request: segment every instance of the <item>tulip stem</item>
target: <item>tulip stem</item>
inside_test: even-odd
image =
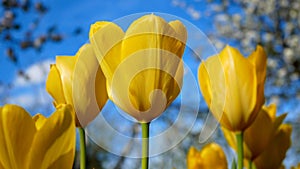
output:
[[[253,161],[249,160],[249,169],[252,169],[252,162]]]
[[[243,132],[240,132],[236,134],[237,143],[238,153],[238,160],[237,160],[238,162],[237,169],[243,169]]]
[[[142,158],[141,165],[142,169],[148,169],[149,163],[148,165],[149,157],[149,130],[150,122],[146,123],[141,123],[142,131]]]
[[[85,133],[84,128],[79,127],[78,130],[79,128],[80,140],[80,169],[86,169],[86,148],[85,137]]]

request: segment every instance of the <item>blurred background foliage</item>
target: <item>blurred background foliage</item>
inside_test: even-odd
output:
[[[300,158],[300,131],[300,78],[300,0],[271,0],[267,1],[255,0],[242,1],[234,0],[168,0],[170,10],[160,11],[183,17],[201,28],[201,21],[212,23],[203,31],[220,51],[227,43],[237,48],[244,54],[249,55],[255,48],[256,44],[262,45],[268,54],[268,74],[265,86],[267,99],[267,103],[276,103],[280,114],[286,112],[290,113],[285,121],[293,125],[293,143],[285,161],[286,166],[296,165]],[[44,26],[39,25],[46,22],[43,17],[51,10],[56,10],[48,7],[47,1],[16,0],[2,0],[0,10],[0,46],[2,51],[0,60],[1,66],[9,61],[13,66],[1,69],[1,76],[5,76],[8,72],[13,71],[15,76],[23,83],[37,81],[29,91],[38,95],[40,88],[36,88],[37,85],[45,85],[29,74],[33,72],[46,78],[50,62],[47,58],[54,60],[54,56],[40,57],[42,51],[44,55],[50,50],[47,46],[60,45],[62,41],[78,36],[87,39],[87,36],[82,33],[85,28],[73,22],[72,30],[61,29],[61,24],[52,24]],[[156,157],[151,158],[151,168],[185,168],[185,159],[188,148],[193,145],[199,148],[204,145],[197,143],[201,127],[207,115],[208,110],[205,106],[201,106],[195,126],[183,141],[176,147],[170,151]],[[138,159],[130,159],[111,154],[88,139],[88,168],[112,168],[116,169],[123,168],[139,168],[140,163]],[[12,95],[17,92],[14,79],[0,78],[0,106],[13,100]],[[36,103],[29,110],[33,112],[51,112],[53,109],[49,98],[41,101],[36,97]],[[37,61],[46,60],[43,64],[28,70],[29,64],[20,61],[26,51],[30,51],[30,59],[42,57]],[[210,140],[216,141],[222,145],[229,156],[229,164],[233,153],[226,145],[221,132],[217,130]],[[159,120],[172,126],[173,119],[166,111]],[[136,124],[127,132],[134,137],[140,132]],[[175,103],[167,111],[176,111],[179,105]],[[74,162],[74,168],[79,168],[79,159]],[[195,62],[199,63],[201,61],[196,57]],[[27,62],[34,64],[35,59]],[[161,1],[156,1],[158,6]],[[128,10],[127,14],[133,13]],[[41,97],[49,97],[43,95]]]

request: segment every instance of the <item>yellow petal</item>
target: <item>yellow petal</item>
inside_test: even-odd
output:
[[[218,144],[214,143],[211,143],[205,146],[204,147],[201,152],[201,157],[202,157],[205,168],[210,169],[214,168],[215,169],[227,169],[227,162],[225,154],[222,149]]]
[[[228,128],[232,127],[227,118],[231,117],[224,113],[223,114],[224,110],[226,94],[225,76],[222,64],[220,58],[217,56],[213,56],[209,58],[206,61],[201,63],[198,70],[198,76],[200,89],[204,98],[210,109],[215,118],[224,126]]]
[[[28,153],[30,163],[28,168],[35,168],[46,169],[50,166],[55,164],[55,162],[71,151],[74,158],[75,148],[75,123],[74,116],[72,113],[72,107],[69,105],[61,106],[61,107],[49,117],[42,127],[38,130],[35,136],[33,141],[33,145],[34,145]],[[73,161],[67,164],[71,169]]]
[[[231,131],[226,128],[221,126],[221,129],[226,140],[229,146],[236,150],[237,150],[237,143],[235,133]]]
[[[104,75],[101,69],[101,67],[98,67],[97,74],[96,72],[95,87],[95,91],[97,103],[100,110],[103,108],[106,103],[108,99],[106,85],[106,80]]]
[[[257,78],[257,82],[261,84],[263,84],[266,78],[266,68],[267,58],[266,54],[264,50],[261,46],[258,45],[255,51],[251,53],[251,54],[248,58],[248,60],[254,64],[256,69]]]
[[[91,24],[89,34],[89,38],[93,38],[93,37],[97,32],[99,30],[111,23],[112,22],[102,21],[98,21],[93,24]]]
[[[122,40],[124,36],[124,32],[123,31],[120,27],[115,24],[111,22],[95,22],[97,23],[91,25],[89,38],[92,45],[97,58],[102,68],[102,70],[106,78],[112,77],[114,71],[118,65],[121,61],[120,55],[121,40]],[[110,60],[108,61],[102,57],[106,56]]]
[[[14,105],[6,105],[0,109],[0,147],[1,145],[0,152],[0,163],[3,168],[8,169],[20,169],[25,167],[28,161],[27,156],[29,151],[32,146],[32,140],[36,131],[34,122],[29,114],[22,108],[18,106]]]
[[[99,61],[100,63],[101,61],[103,56],[106,55],[109,50],[114,47],[117,43],[121,41],[124,35],[124,33],[122,29],[117,25],[111,22],[101,21],[102,22],[97,22],[91,25],[89,34],[89,38],[91,43],[94,47],[96,55]]]
[[[171,103],[175,99],[179,93],[181,88],[174,78],[165,72],[160,70],[152,69],[147,70],[143,71],[136,75],[132,80],[129,87],[130,95],[130,100],[133,106],[138,110],[142,112],[138,114],[131,114],[140,121],[148,121],[153,119],[160,115]],[[158,108],[158,104],[164,106],[160,109],[150,110],[152,105],[157,105],[153,108]],[[155,93],[155,90],[165,94],[166,100],[163,99],[160,93]],[[142,83],[146,81],[149,83]],[[144,112],[147,111],[149,112]]]
[[[282,124],[276,134],[274,138],[262,154],[255,159],[254,162],[256,166],[257,169],[266,169],[264,168],[272,169],[276,169],[280,167],[286,155],[286,153],[288,149],[291,145],[291,138],[292,128],[290,125],[286,124]]]
[[[75,111],[81,127],[84,127],[97,116],[101,109],[107,101],[106,82],[105,78],[100,68],[96,57],[93,50],[92,45],[86,44],[81,47],[80,52],[77,56],[78,58],[74,69],[73,82],[72,87],[73,85],[73,102]]]
[[[187,169],[196,169],[201,168],[202,164],[201,163],[201,156],[200,151],[198,152],[196,148],[192,146],[189,150],[187,156]]]
[[[283,121],[286,116],[286,114],[284,114],[276,118],[269,115],[268,109],[264,108],[258,113],[258,115],[255,120],[251,125],[244,133],[244,138],[245,142],[251,153],[251,160],[252,160],[262,153],[272,140],[278,128]],[[274,114],[271,111],[270,114]],[[263,125],[265,127],[260,127]]]
[[[286,116],[286,114],[277,117],[275,116],[276,112],[276,105],[272,105],[268,106],[265,106],[258,114],[255,120],[244,132],[244,158],[248,158],[247,159],[252,161],[263,152],[273,139],[276,132]],[[235,136],[235,133],[223,127],[221,127],[221,128],[228,143],[233,149],[237,150],[237,144]],[[263,128],[260,126],[264,126]]]
[[[59,71],[62,83],[63,90],[66,101],[66,103],[73,105],[72,91],[72,87],[73,73],[77,58],[78,57],[66,56],[57,56],[56,59],[56,64],[58,71]],[[77,53],[80,53],[80,49],[79,52]]]
[[[226,80],[226,103],[224,112],[228,117],[231,124],[231,130],[234,131],[243,130],[249,126],[252,122],[256,116],[258,112],[252,113],[256,103],[257,84],[256,79],[255,69],[251,63],[247,61],[247,59],[242,56],[239,51],[231,47],[227,46],[220,54],[220,58],[223,66]]]
[[[183,43],[185,44],[187,39],[187,32],[185,26],[178,20],[173,21],[169,22],[169,24],[174,30],[177,34],[176,39],[177,37],[179,41],[180,40]],[[183,55],[183,50],[182,53]]]
[[[70,151],[62,155],[47,168],[48,169],[71,169],[73,165],[74,157],[74,150],[70,150]]]
[[[126,32],[125,36],[122,43],[122,54],[121,58],[124,59],[128,57],[132,54],[140,50],[150,49],[151,48],[155,49],[166,50],[176,55],[180,58],[182,57],[183,51],[185,47],[185,40],[182,44],[181,38],[183,41],[186,34],[186,31],[183,25],[178,21],[171,24],[177,29],[175,31],[171,25],[167,23],[164,19],[158,16],[152,15],[146,15],[136,20],[131,24]],[[149,55],[161,55],[161,52],[156,50],[152,50],[147,53]],[[156,60],[159,64],[160,59]],[[182,31],[177,33],[177,31]]]
[[[46,83],[46,89],[48,93],[52,96],[55,101],[54,101],[56,105],[61,104],[65,104],[66,102],[62,85],[62,83],[61,79],[60,74],[56,66],[57,65],[51,65],[50,72],[49,71],[48,77]]]
[[[0,169],[5,169],[1,163],[0,161]]]
[[[222,149],[218,144],[215,143],[211,143],[204,146],[201,151],[197,151],[194,147],[191,147],[188,153],[187,158],[187,168],[190,169],[200,169],[198,168],[205,169],[227,169],[227,162],[225,154]]]
[[[198,70],[198,77],[200,89],[204,99],[205,99],[206,103],[207,103],[208,107],[211,107],[212,95],[212,85],[210,81],[214,79],[211,78],[213,77],[209,75],[208,70],[206,67],[207,63],[206,65],[205,62],[202,62],[199,67]],[[218,112],[214,111],[215,112],[219,114]],[[220,117],[220,114],[219,116],[216,117]],[[217,69],[212,69],[215,70]],[[222,113],[224,112],[219,112]],[[221,118],[216,118],[219,119]]]
[[[108,79],[108,92],[111,100],[122,109],[140,121],[146,122],[151,120],[161,114],[166,108],[177,96],[179,91],[178,87],[181,88],[183,73],[182,61],[174,54],[164,51],[162,55],[149,55],[148,51],[157,49],[150,49],[148,50],[143,50],[136,53],[122,62],[114,74],[113,79]],[[163,64],[157,65],[157,60],[160,59]],[[160,66],[162,68],[156,68]]]
[[[38,130],[44,125],[47,120],[48,119],[44,116],[40,114],[38,114],[34,116],[33,119],[35,122],[36,129]]]
[[[248,57],[248,60],[254,64],[256,69],[257,81],[257,99],[255,109],[254,111],[259,111],[261,107],[264,103],[265,102],[264,91],[264,85],[266,77],[266,66],[267,58],[266,54],[264,50],[261,46],[257,46],[256,50]]]
[[[176,53],[178,57],[182,57],[185,49],[185,46],[187,38],[187,32],[185,27],[180,21],[177,20],[169,22],[169,25],[173,28],[176,33],[176,36],[173,38],[177,38],[175,39],[181,41],[175,44],[179,45],[176,47],[174,47],[174,49],[177,48],[177,51],[171,51],[175,53]]]

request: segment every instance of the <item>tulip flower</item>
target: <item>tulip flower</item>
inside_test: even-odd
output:
[[[184,51],[187,34],[186,30],[183,24],[178,20],[167,23],[164,19],[152,14],[146,15],[134,21],[124,33],[120,27],[113,23],[109,22],[97,22],[91,26],[90,33],[90,39],[91,43],[94,47],[96,55],[100,64],[107,81],[108,96],[116,105],[139,121],[144,123],[149,122],[160,115],[177,96],[180,92],[183,74],[182,60],[181,59]]]
[[[254,161],[254,163],[257,169],[276,169],[280,168],[285,157],[288,149],[291,145],[291,138],[292,128],[290,125],[286,124],[282,124],[279,128],[277,132],[272,140],[263,153],[258,156]]]
[[[75,152],[75,123],[74,116],[72,113],[72,107],[69,105],[62,105],[48,118],[47,118],[40,114],[31,117],[30,114],[20,107],[15,105],[5,105],[0,108],[0,168],[7,169],[50,169],[59,168],[72,169]]]
[[[235,131],[238,145],[238,169],[243,169],[243,131],[249,127],[253,122],[264,103],[265,100],[264,95],[264,84],[266,76],[266,55],[262,47],[258,46],[256,50],[247,58],[243,57],[238,50],[227,45],[219,54],[211,57],[200,64],[198,74],[200,89],[206,102],[215,118],[219,121],[221,125],[231,131]]]
[[[244,132],[244,158],[246,158],[251,161],[252,161],[262,153],[270,143],[273,139],[279,127],[283,121],[286,116],[286,114],[281,115],[277,117],[276,116],[276,104],[272,104],[268,106],[263,106],[263,107],[259,113],[255,120]],[[223,132],[227,141],[230,146],[236,150],[237,150],[237,141],[236,141],[234,133],[223,127],[222,128]]]
[[[94,48],[96,55],[107,81],[107,90],[109,98],[120,108],[140,122],[142,126],[142,135],[143,139],[142,148],[142,168],[148,168],[148,147],[149,125],[152,120],[162,114],[163,112],[179,94],[182,85],[183,71],[182,56],[184,51],[187,34],[186,30],[183,24],[178,20],[167,23],[163,18],[151,14],[139,18],[132,23],[125,32],[116,24],[109,22],[97,22],[91,26],[90,33],[90,41]]]
[[[257,49],[247,58],[243,57],[238,50],[227,45],[219,54],[211,57],[200,64],[198,75],[200,87],[202,93],[205,100],[215,117],[220,121],[221,125],[232,131],[237,132],[242,131],[249,127],[254,120],[263,105],[265,100],[264,95],[264,84],[266,76],[266,54],[261,46],[257,46]]]
[[[207,145],[203,147],[204,148],[200,151],[198,151],[195,147],[191,147],[188,152],[187,157],[187,169],[226,169],[228,168],[225,154],[222,149],[218,144],[214,143],[211,143]]]
[[[50,70],[46,84],[46,89],[50,95],[54,98],[54,104],[56,107],[62,104],[71,104],[76,112],[76,126],[80,127],[84,127],[97,116],[100,111],[105,104],[107,100],[106,85],[106,81],[104,76],[98,64],[91,45],[89,44],[84,44],[80,49],[75,56],[56,56],[56,64],[52,65]]]

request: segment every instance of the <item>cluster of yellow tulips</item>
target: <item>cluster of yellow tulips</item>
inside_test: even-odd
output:
[[[282,162],[284,159],[287,151],[291,144],[291,137],[292,127],[288,124],[282,124],[283,121],[287,114],[276,116],[276,105],[272,104],[268,106],[263,105],[265,101],[264,94],[264,84],[266,77],[266,55],[262,47],[258,46],[256,50],[247,58],[243,57],[237,49],[227,46],[217,55],[209,58],[199,66],[199,84],[205,100],[214,115],[220,122],[221,128],[229,146],[233,148],[237,153],[238,159],[236,167],[235,159],[231,166],[232,169],[243,169],[244,167],[250,169],[279,169],[284,168]],[[191,146],[187,156],[187,163],[188,169],[205,168],[209,168],[224,169],[228,168],[227,161],[222,149],[217,143],[210,143],[204,147],[200,152]]]
[[[48,118],[39,114],[32,117],[21,107],[14,105],[6,105],[0,108],[0,169],[58,169],[72,168],[75,150],[75,128],[78,127],[80,135],[81,157],[81,169],[85,169],[85,136],[84,129],[98,114],[106,103],[107,99],[111,100],[119,107],[137,120],[141,124],[143,141],[142,148],[142,169],[148,168],[149,139],[149,130],[150,122],[161,114],[170,105],[180,92],[184,74],[182,56],[184,52],[187,38],[187,32],[185,27],[179,20],[167,22],[160,17],[151,14],[139,18],[132,23],[125,32],[117,25],[111,22],[97,22],[91,26],[89,35],[90,43],[82,46],[75,56],[56,56],[56,64],[51,66],[46,85],[46,89],[53,98],[56,111]],[[199,68],[199,84],[205,100],[215,117],[219,120],[228,143],[233,149],[238,150],[238,169],[243,169],[244,162],[249,169],[277,169],[281,167],[285,154],[291,143],[291,126],[287,124],[282,124],[286,114],[276,117],[276,105],[264,106],[264,84],[266,76],[266,56],[261,46],[247,58],[243,57],[236,49],[228,46],[219,55],[211,57],[201,64]],[[187,165],[188,169],[203,168],[221,169],[228,167],[225,154],[220,146],[215,143],[207,144],[200,152],[193,147],[189,151],[187,157]]]

